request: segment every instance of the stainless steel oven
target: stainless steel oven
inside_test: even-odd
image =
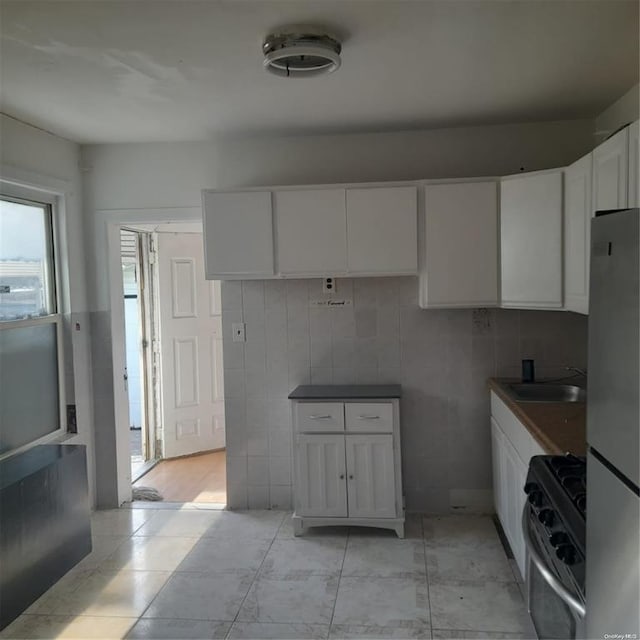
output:
[[[566,564],[557,558],[557,550],[551,542],[545,531],[539,524],[539,516],[530,504],[526,504],[522,515],[522,525],[527,554],[526,574],[528,610],[540,640],[552,639],[557,640],[585,638],[585,602],[580,590]]]

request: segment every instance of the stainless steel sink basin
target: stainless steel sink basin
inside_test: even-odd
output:
[[[566,384],[540,383],[513,383],[507,385],[510,393],[515,401],[522,402],[586,402],[586,391],[582,388],[574,385]]]

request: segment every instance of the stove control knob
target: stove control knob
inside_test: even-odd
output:
[[[538,485],[535,483],[531,482],[527,482],[524,486],[524,492],[528,495],[532,493],[534,491],[538,489]]]
[[[543,509],[538,516],[540,522],[544,525],[548,527],[552,526],[555,520],[555,515],[552,509]]]
[[[557,558],[567,565],[571,565],[575,564],[576,560],[576,551],[574,546],[570,544],[563,544],[557,548],[556,552]]]
[[[535,507],[541,507],[544,501],[544,497],[542,492],[534,490],[529,493],[528,499],[529,503]]]

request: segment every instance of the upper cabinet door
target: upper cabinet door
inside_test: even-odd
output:
[[[354,274],[377,274],[392,275],[413,274],[417,273],[417,190],[415,186],[362,188],[347,189],[346,198],[348,253],[348,271]]]
[[[203,191],[203,205],[205,260],[206,278],[211,279],[241,277],[252,278],[274,276],[273,231],[271,193],[267,191],[227,193]]]
[[[595,211],[626,208],[628,200],[628,165],[629,143],[629,128],[627,127],[619,132],[597,147],[593,152],[593,170],[592,205]]]
[[[283,275],[312,275],[316,276],[347,273],[347,255],[345,193],[344,189],[295,190],[274,192],[278,264],[279,273]]]
[[[501,264],[502,306],[518,308],[561,308],[563,303],[562,296],[562,210],[563,206],[562,189],[562,170],[514,176],[503,179],[501,183]]]
[[[564,214],[564,269],[565,309],[584,314],[588,314],[589,290],[590,226],[593,210],[591,201],[592,193],[592,153],[568,167],[565,171]]]
[[[636,121],[629,126],[628,176],[628,206],[632,208],[640,207],[640,121]]]
[[[425,255],[420,276],[420,303],[422,307],[463,307],[496,306],[498,302],[498,215],[497,184],[493,182],[477,182],[427,185],[425,189]]]

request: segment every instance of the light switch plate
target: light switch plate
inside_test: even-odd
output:
[[[232,323],[233,342],[246,342],[245,323]]]

